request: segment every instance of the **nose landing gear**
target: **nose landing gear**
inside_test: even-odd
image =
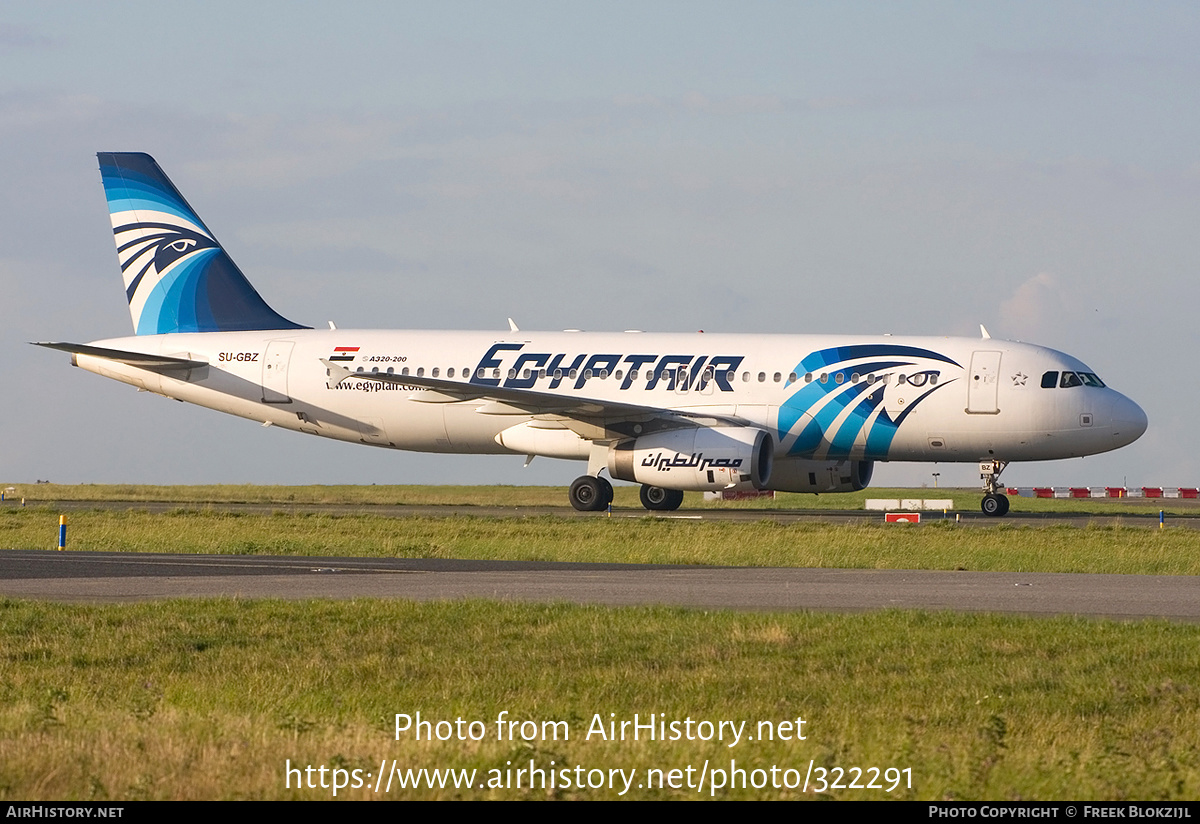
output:
[[[1006,515],[1009,510],[1009,500],[1007,496],[998,492],[1000,475],[1009,462],[996,461],[980,462],[979,466],[985,494],[981,503],[982,512],[987,516],[998,517]]]

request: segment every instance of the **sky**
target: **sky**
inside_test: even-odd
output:
[[[75,483],[422,483],[569,484],[582,467],[549,459],[421,455],[304,437],[151,395],[70,367],[67,355],[27,345],[36,340],[87,341],[132,333],[95,156],[96,151],[145,151],[155,157],[271,306],[288,318],[317,327],[495,329],[546,329],[963,335],[1031,341],[1071,353],[1147,411],[1150,430],[1129,448],[1085,459],[1012,465],[1002,479],[1010,485],[1200,485],[1191,457],[1200,446],[1192,418],[1200,388],[1193,365],[1200,291],[1200,7],[1193,3],[489,3],[119,2],[66,4],[9,0],[0,6],[0,144],[5,150],[0,228],[0,480]],[[875,484],[977,485],[976,465],[878,465]]]

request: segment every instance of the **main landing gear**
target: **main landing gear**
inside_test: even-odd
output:
[[[981,478],[984,482],[984,496],[981,503],[982,512],[987,516],[998,517],[1006,515],[1009,510],[1009,500],[1007,496],[998,492],[1000,474],[1007,465],[1007,462],[996,461],[980,462]]]
[[[572,507],[578,511],[603,511],[611,504],[613,497],[613,488],[607,479],[597,476],[586,475],[578,478],[570,485],[569,498]],[[640,501],[647,510],[656,511],[674,511],[683,503],[683,491],[666,489],[643,484],[640,491]]]
[[[640,499],[642,504],[647,510],[656,511],[673,511],[679,508],[683,501],[683,491],[666,489],[643,484],[640,490]]]
[[[569,500],[574,509],[578,511],[604,511],[613,500],[613,489],[610,482],[604,478],[596,476],[586,475],[578,478],[572,483],[569,489]]]

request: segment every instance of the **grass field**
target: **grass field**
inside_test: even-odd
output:
[[[266,514],[180,508],[164,514],[101,510],[72,511],[67,522],[70,550],[319,556],[404,557],[764,566],[1161,574],[1200,575],[1200,530],[1135,527],[1012,527],[966,528],[950,522],[900,526],[869,522],[845,525],[808,522],[781,524],[767,519],[748,522],[553,517],[511,518],[301,514],[284,511]],[[0,548],[51,549],[57,545],[59,516],[53,507],[0,508]]]
[[[317,504],[416,506],[444,505],[501,507],[536,506],[567,506],[565,487],[387,485],[383,486],[295,486],[205,485],[184,486],[20,484],[0,484],[0,489],[11,488],[10,498],[25,498],[30,503],[52,503],[56,501],[120,501],[169,502],[185,504],[224,503]],[[739,502],[706,502],[701,493],[686,493],[684,509],[734,508],[745,509],[863,510],[866,498],[951,498],[957,511],[978,512],[982,492],[976,489],[906,489],[872,488],[860,492],[827,494],[779,493],[774,500],[757,499]],[[1157,513],[1161,509],[1171,514],[1200,516],[1200,499],[1043,499],[1012,497],[1014,512],[1063,512],[1108,515]],[[638,487],[620,483],[615,485],[614,507],[640,510]]]
[[[1193,799],[1200,795],[1200,627],[1184,624],[890,611],[863,614],[753,613],[463,602],[418,604],[404,601],[304,602],[217,600],[95,606],[1,599],[0,604],[0,799],[95,799],[328,798],[332,789],[289,787],[285,765],[336,768],[365,785],[340,789],[338,798],[379,797],[364,776],[381,768],[478,770],[473,788],[392,789],[390,798],[792,798],[801,791],[781,785],[836,768],[909,770],[894,789],[836,788],[803,797],[945,799]],[[70,515],[71,549],[580,560],[759,565],[1200,574],[1200,530],[1133,527],[958,528],[949,523],[910,527],[588,518],[383,517],[379,515],[229,514],[203,508],[220,493],[260,502],[325,493],[323,489],[215,487],[128,492],[184,502],[169,513],[85,510]],[[632,721],[635,715],[748,723],[806,720],[804,741],[607,741],[586,735],[593,719]],[[0,507],[0,547],[52,548],[59,518],[53,506]],[[487,733],[481,741],[396,741],[395,715],[419,712],[428,720],[484,722]],[[602,770],[603,787],[514,788],[516,768]],[[496,740],[494,721],[505,710],[509,719],[566,723],[566,740]],[[438,499],[431,488],[375,487],[361,493],[396,505],[398,491]],[[445,496],[477,495],[483,506],[522,491],[461,488]],[[644,786],[656,771],[679,770],[677,787]],[[607,783],[610,769],[638,777],[624,795]],[[711,789],[720,769],[736,786]],[[739,785],[731,760],[753,786]]]
[[[815,766],[908,769],[910,778],[894,789],[832,789],[819,797],[939,799],[1188,799],[1200,795],[1200,700],[1200,627],[1156,622],[1135,623],[898,612],[857,615],[716,613],[669,609],[614,609],[465,602],[420,605],[395,601],[297,603],[221,600],[109,606],[76,606],[0,601],[0,798],[105,799],[162,798],[328,798],[332,790],[287,788],[285,762],[375,773],[383,759],[405,769],[477,769],[473,788],[392,789],[391,798],[616,798],[618,788],[478,788],[492,771],[521,767],[635,770],[642,784],[649,770],[694,769],[692,787],[632,787],[625,797],[705,798],[715,791],[696,788],[703,765],[730,770],[732,761],[769,786],[716,790],[721,798],[796,798],[800,788],[773,787],[752,770],[794,769],[793,784]],[[805,720],[803,741],[607,741],[587,734],[595,714],[607,721],[659,714],[671,720],[745,721],[752,736],[759,721]],[[478,742],[395,740],[395,715],[419,712],[425,720],[482,720],[488,731]],[[498,741],[494,722],[503,710],[514,720],[566,722],[567,739]],[[342,789],[338,797],[377,797],[368,787]]]

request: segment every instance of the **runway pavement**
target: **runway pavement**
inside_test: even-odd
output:
[[[668,605],[697,608],[747,610],[829,610],[858,611],[888,608],[916,608],[1046,615],[1078,615],[1123,618],[1157,617],[1187,621],[1200,620],[1200,577],[994,572],[695,567],[680,566],[481,561],[145,554],[0,550],[0,596],[84,602],[123,602],[175,597],[302,598],[403,598],[419,600],[486,598],[520,601],[616,605]]]

